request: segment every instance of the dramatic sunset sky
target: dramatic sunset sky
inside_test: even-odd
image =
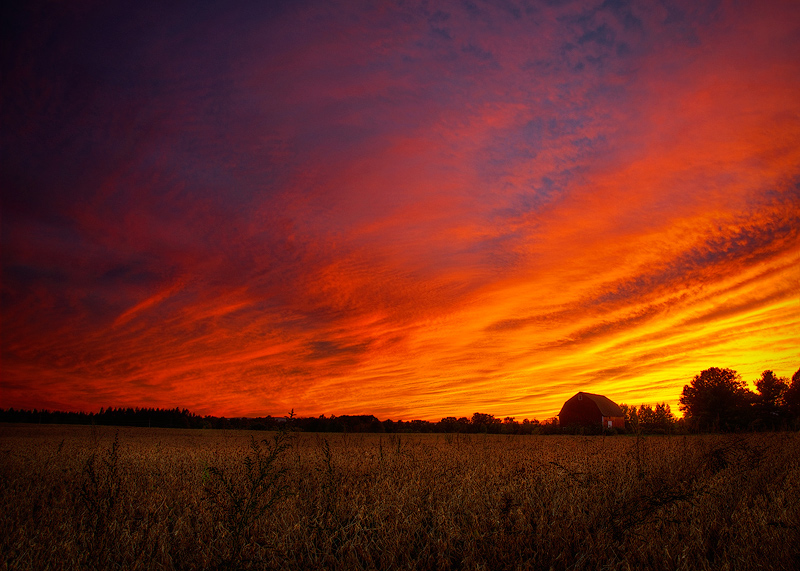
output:
[[[374,414],[381,419],[429,419],[482,413],[543,419],[556,415],[563,401],[581,389],[630,404],[668,402],[676,413],[681,387],[708,366],[731,367],[751,385],[765,368],[790,377],[800,364],[800,1],[553,0],[190,2],[90,1],[21,3],[2,23],[2,345],[0,407],[96,411],[107,406],[185,407],[197,413],[229,416]]]

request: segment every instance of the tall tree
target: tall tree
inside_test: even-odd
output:
[[[679,400],[680,408],[684,413],[690,425],[701,430],[732,430],[745,427],[750,419],[750,404],[754,395],[747,388],[740,375],[731,369],[713,367],[703,371],[694,377],[690,385],[685,385]]]
[[[785,419],[784,395],[788,387],[788,379],[777,377],[772,370],[765,370],[755,384],[759,395],[755,398],[755,415],[763,426],[770,428],[776,428],[780,426]]]
[[[800,368],[794,374],[789,385],[784,394],[784,403],[789,415],[795,419],[800,419]]]
[[[496,419],[493,414],[475,412],[473,415],[471,420],[471,424],[474,432],[495,432],[494,428],[498,428],[499,432],[499,424],[501,423],[501,419]]]
[[[657,430],[667,432],[671,432],[675,423],[675,419],[669,404],[663,402],[656,405],[654,410],[655,418],[655,425]]]

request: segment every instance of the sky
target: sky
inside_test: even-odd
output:
[[[479,413],[545,420],[578,390],[602,394],[622,404],[668,402],[675,413],[682,388],[707,367],[732,367],[751,387],[764,369],[789,378],[800,365],[800,2],[791,1],[549,0],[204,2],[98,1],[14,3],[2,25],[1,304],[0,407],[98,411],[102,406],[177,407],[220,416],[375,414],[379,419],[435,419]]]

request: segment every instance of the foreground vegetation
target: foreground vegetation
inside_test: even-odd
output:
[[[800,433],[637,437],[567,436],[315,434],[28,425],[0,425],[0,549],[3,569],[195,569],[199,568],[324,569],[796,569],[800,563]]]

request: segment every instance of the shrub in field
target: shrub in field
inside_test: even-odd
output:
[[[279,431],[272,440],[264,439],[257,441],[251,436],[248,452],[244,458],[240,472],[236,473],[221,466],[206,466],[203,472],[203,480],[210,508],[230,540],[230,552],[222,557],[222,562],[225,566],[240,562],[244,545],[251,527],[270,510],[274,509],[277,503],[288,494],[289,487],[286,480],[287,467],[279,463],[291,446],[288,431]]]

